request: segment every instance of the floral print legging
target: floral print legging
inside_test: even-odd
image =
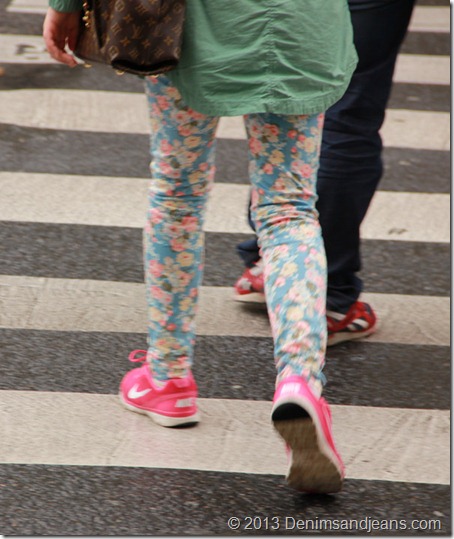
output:
[[[316,175],[318,167],[323,115],[281,115],[266,113],[245,115],[244,119],[248,137],[250,158],[249,173],[252,186],[252,215],[255,222],[264,265],[265,291],[269,316],[274,342],[277,381],[291,375],[302,375],[315,392],[320,395],[324,381],[322,372],[326,342],[326,261],[316,209]],[[158,380],[185,376],[192,365],[195,334],[194,320],[202,274],[204,243],[203,224],[207,198],[214,179],[215,134],[219,118],[198,113],[185,105],[178,91],[166,76],[146,79],[146,89],[151,125],[151,180],[149,194],[149,209],[144,234],[144,254],[148,307],[148,358],[154,378]]]

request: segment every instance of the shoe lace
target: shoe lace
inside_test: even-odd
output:
[[[136,349],[131,352],[128,357],[129,361],[134,362],[141,362],[146,361],[147,357],[147,352],[146,350]],[[140,356],[138,355],[141,354]]]

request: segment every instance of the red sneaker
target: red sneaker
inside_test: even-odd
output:
[[[346,314],[339,313],[332,311],[327,311],[328,341],[326,346],[332,346],[342,342],[367,337],[376,331],[377,327],[377,317],[373,310],[369,304],[357,301],[350,308]]]
[[[263,264],[260,259],[253,267],[247,268],[242,275],[237,281],[234,286],[234,299],[238,301],[252,303],[266,304],[264,289]]]
[[[126,408],[132,411],[147,415],[157,423],[166,427],[187,426],[199,422],[199,415],[196,404],[197,392],[197,386],[190,372],[185,378],[173,378],[165,382],[162,387],[154,383],[149,366],[146,364],[141,367],[132,370],[125,375],[120,386],[120,400]],[[136,350],[130,354],[129,359],[134,362],[146,360],[146,351]],[[142,357],[136,358],[136,353],[143,353]]]

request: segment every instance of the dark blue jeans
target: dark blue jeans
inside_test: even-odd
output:
[[[354,32],[354,39],[359,61],[351,82],[343,98],[330,108],[326,114],[317,184],[319,198],[317,203],[328,263],[328,284],[327,309],[345,313],[358,298],[364,285],[358,274],[361,268],[360,243],[360,227],[382,175],[382,142],[379,132],[382,125],[392,85],[392,79],[398,52],[406,33],[414,5],[416,0],[349,0]],[[236,249],[246,265],[250,266],[259,259],[259,250],[256,239],[240,243]]]

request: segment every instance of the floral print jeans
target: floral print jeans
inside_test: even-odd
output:
[[[326,261],[316,209],[316,175],[318,167],[323,115],[291,116],[268,113],[244,116],[248,138],[250,161],[249,172],[252,188],[252,215],[256,224],[264,267],[265,291],[274,344],[277,381],[294,374],[304,376],[316,394],[321,394],[324,378],[322,373],[326,344]],[[148,358],[154,378],[158,380],[185,376],[192,364],[195,335],[194,321],[203,267],[204,236],[203,231],[204,214],[208,195],[214,179],[215,134],[219,118],[204,115],[186,107],[178,91],[165,76],[146,79],[146,89],[151,125],[152,180],[150,184],[148,217],[144,233],[144,254],[148,307]]]

